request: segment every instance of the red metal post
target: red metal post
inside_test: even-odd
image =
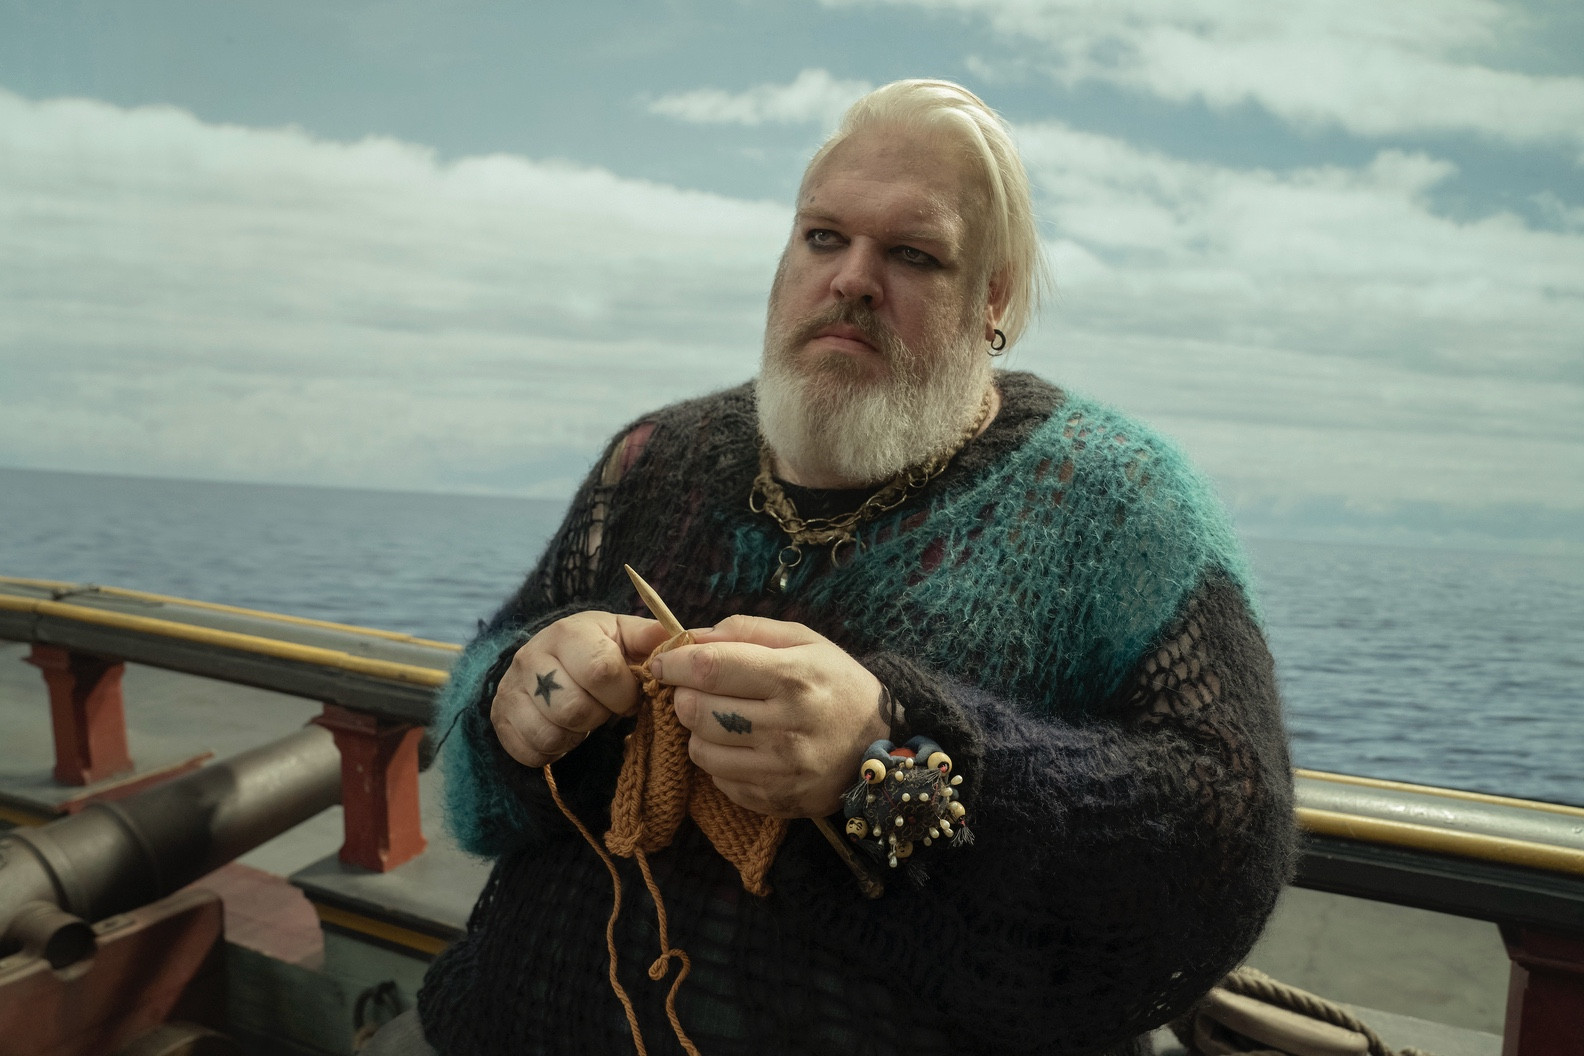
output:
[[[378,872],[386,872],[421,854],[427,843],[422,833],[418,793],[418,749],[423,727],[384,720],[333,704],[326,704],[322,715],[314,720],[331,731],[342,758],[342,797],[345,835],[340,860]]]
[[[1511,962],[1511,971],[1502,1056],[1584,1056],[1584,939],[1556,935],[1521,926],[1503,925],[1501,931]]]
[[[40,668],[48,686],[56,756],[54,779],[61,784],[86,785],[130,771],[134,767],[128,749],[121,681],[124,670],[123,662],[73,652],[63,647],[34,643],[27,661]]]

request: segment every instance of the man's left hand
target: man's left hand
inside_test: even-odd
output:
[[[868,745],[890,733],[880,711],[881,684],[872,674],[838,646],[804,625],[748,616],[732,616],[707,631],[694,631],[695,643],[661,654],[657,678],[675,687],[674,706],[680,722],[691,731],[690,757],[734,803],[756,812],[779,817],[821,817],[840,809],[842,793],[858,779],[858,766]]]

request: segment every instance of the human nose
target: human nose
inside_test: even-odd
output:
[[[840,300],[864,300],[872,307],[877,306],[883,298],[883,287],[880,274],[880,260],[874,251],[860,244],[855,244],[848,247],[832,280],[831,287],[833,294]]]

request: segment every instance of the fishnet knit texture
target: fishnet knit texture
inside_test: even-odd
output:
[[[641,454],[621,435],[589,477],[538,567],[462,657],[441,700],[440,727],[462,713],[444,752],[450,822],[467,848],[499,859],[463,939],[435,961],[418,1002],[429,1040],[447,1054],[631,1052],[626,1022],[605,978],[609,880],[602,864],[549,801],[541,775],[508,759],[493,738],[483,686],[496,661],[553,619],[584,609],[642,612],[620,565],[638,567],[687,626],[706,626],[738,611],[807,623],[865,662],[903,703],[911,732],[932,735],[957,761],[977,843],[935,858],[922,888],[895,882],[881,900],[867,901],[811,824],[792,824],[770,873],[771,895],[756,898],[689,821],[651,861],[670,916],[671,941],[693,955],[693,971],[679,995],[680,1018],[702,1053],[1092,1053],[1119,1045],[1180,1012],[1238,962],[1253,943],[1292,867],[1291,778],[1271,659],[1248,602],[1241,559],[1219,508],[1171,446],[1122,416],[1022,374],[1002,374],[1003,411],[925,491],[863,531],[863,557],[842,570],[810,552],[783,596],[763,590],[783,539],[745,505],[756,462],[751,391],[745,387],[670,408],[645,420]],[[630,897],[618,933],[623,985],[635,1001],[651,1052],[675,1052],[659,986],[643,974],[657,947],[653,910],[633,864],[619,861]],[[566,801],[596,832],[606,825],[626,725],[598,732],[553,768]]]

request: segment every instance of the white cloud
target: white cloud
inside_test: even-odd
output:
[[[599,169],[495,155],[441,164],[426,149],[396,141],[326,142],[297,131],[207,125],[176,109],[124,110],[91,101],[27,102],[0,92],[0,463],[91,470],[411,487],[532,486],[540,494],[564,494],[614,427],[656,404],[748,377],[756,362],[765,294],[790,210],[623,178]],[[1019,130],[1047,219],[1060,292],[1044,322],[1012,355],[1022,365],[1131,409],[1177,433],[1235,499],[1269,503],[1317,495],[1371,508],[1396,500],[1584,510],[1584,230],[1535,231],[1509,215],[1462,223],[1435,214],[1425,199],[1454,170],[1429,155],[1384,149],[1369,165],[1276,172],[1187,162],[1049,121]]]
[[[1127,300],[1130,329],[1241,341],[1277,333],[1289,345],[1332,354],[1377,355],[1457,372],[1482,373],[1518,364],[1540,376],[1584,380],[1576,336],[1584,330],[1584,237],[1529,228],[1509,214],[1464,223],[1433,212],[1427,193],[1455,170],[1443,160],[1388,149],[1360,169],[1331,166],[1284,172],[1245,170],[1182,161],[1054,123],[1023,128],[1019,140],[1044,197],[1044,215],[1076,251],[1058,250],[1058,278],[1084,279],[1098,295]],[[1131,303],[1142,283],[1157,295]]]
[[[837,79],[824,69],[804,69],[791,83],[783,85],[764,84],[736,93],[711,88],[694,90],[660,97],[647,104],[650,112],[693,123],[746,125],[818,123],[833,128],[849,104],[875,87],[870,82]]]
[[[1531,200],[1538,207],[1540,214],[1557,227],[1575,234],[1584,233],[1584,206],[1570,206],[1554,192],[1548,190],[1533,195]]]
[[[1228,489],[1250,500],[1319,493],[1374,506],[1413,499],[1466,507],[1523,501],[1556,509],[1584,510],[1584,236],[1531,229],[1509,215],[1464,224],[1433,213],[1426,193],[1453,171],[1446,161],[1385,150],[1364,168],[1323,167],[1282,173],[1186,162],[1135,148],[1121,141],[1051,123],[1023,128],[1019,139],[1057,239],[1050,244],[1059,290],[1056,307],[1018,353],[1020,362],[1168,424]]]
[[[1498,68],[1486,61],[1527,30],[1523,15],[1493,0],[1314,0],[1262,5],[1238,0],[1117,0],[1099,5],[1083,0],[826,0],[830,3],[884,3],[982,15],[1009,45],[1009,57],[1018,55],[1068,86],[1089,81],[1114,84],[1175,102],[1201,101],[1217,109],[1251,103],[1299,126],[1333,126],[1369,138],[1424,133],[1474,133],[1502,143],[1563,148],[1584,165],[1584,77],[1535,75]],[[980,60],[974,69],[993,77],[994,65]]]
[[[394,141],[326,142],[296,131],[209,125],[171,107],[127,110],[81,99],[34,103],[0,94],[0,462],[54,467],[425,487],[465,480],[524,481],[561,491],[611,429],[655,403],[749,376],[756,365],[764,296],[790,210],[620,178],[604,170],[504,156],[473,157],[442,165],[424,148]]]

